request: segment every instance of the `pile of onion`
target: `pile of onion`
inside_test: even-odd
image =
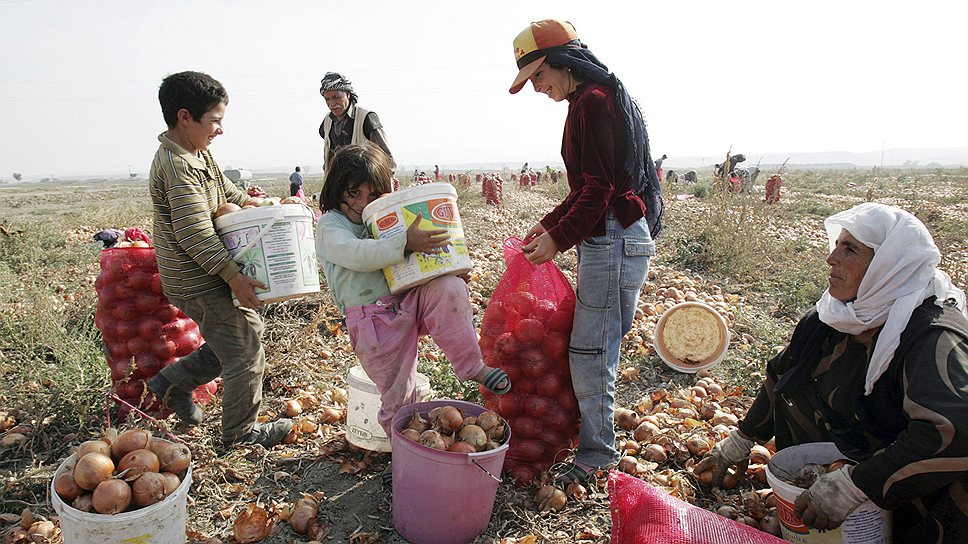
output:
[[[476,416],[465,416],[461,410],[454,406],[437,406],[424,415],[415,410],[411,419],[401,433],[404,437],[436,450],[464,453],[474,453],[491,450],[501,445],[506,435],[506,425],[504,420],[493,411],[485,411]]]
[[[180,485],[191,463],[191,451],[186,445],[152,437],[150,432],[140,429],[129,429],[114,437],[106,436],[100,439],[83,442],[54,479],[54,490],[65,504],[84,512],[104,514],[114,514],[134,510],[160,502],[175,491]]]

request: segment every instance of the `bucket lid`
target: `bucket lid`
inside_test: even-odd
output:
[[[311,219],[313,215],[307,206],[300,204],[280,204],[276,205],[262,206],[252,208],[248,208],[229,213],[215,219],[214,223],[217,230],[242,223],[251,222],[263,222],[267,220],[288,217],[301,217]]]
[[[448,197],[457,198],[457,190],[448,182],[434,182],[405,188],[395,192],[384,194],[364,207],[361,215],[364,221],[368,223],[369,218],[385,209],[423,201],[433,197]]]
[[[653,344],[658,355],[670,367],[681,372],[692,373],[715,366],[722,360],[729,346],[730,332],[721,314],[710,306],[700,302],[683,302],[674,306],[663,313],[656,325],[653,340]]]

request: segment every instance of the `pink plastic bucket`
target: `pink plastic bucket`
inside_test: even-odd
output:
[[[413,544],[464,544],[472,541],[486,530],[490,520],[510,435],[510,427],[504,422],[507,430],[501,446],[489,451],[471,454],[434,450],[404,437],[400,433],[406,426],[415,410],[426,416],[431,409],[440,406],[453,406],[463,411],[466,416],[475,416],[485,411],[485,407],[467,402],[447,399],[409,404],[398,411],[393,422],[392,453],[393,520],[394,526],[401,536]]]

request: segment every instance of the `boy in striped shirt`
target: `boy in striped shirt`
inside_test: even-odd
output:
[[[213,214],[219,205],[229,202],[242,206],[250,203],[249,197],[226,179],[208,149],[215,137],[223,133],[222,122],[228,101],[227,93],[219,82],[206,74],[197,72],[182,72],[166,76],[159,90],[159,99],[168,130],[159,136],[160,145],[152,162],[149,185],[154,211],[154,240],[162,287],[169,301],[197,323],[206,342],[191,354],[165,367],[148,382],[148,387],[187,424],[199,424],[203,418],[202,410],[192,400],[193,389],[219,376],[223,377],[222,442],[227,447],[237,444],[260,444],[268,448],[280,443],[292,427],[292,421],[287,419],[264,423],[256,422],[261,404],[265,356],[261,341],[265,323],[254,309],[263,306],[254,289],[265,285],[241,272],[215,231]],[[233,293],[239,302],[238,308],[232,302]]]

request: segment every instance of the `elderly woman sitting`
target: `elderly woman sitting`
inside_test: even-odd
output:
[[[699,471],[715,468],[713,485],[719,485],[727,468],[748,459],[752,445],[775,437],[777,449],[810,442],[833,441],[845,456],[857,462],[824,475],[796,500],[795,512],[808,527],[836,529],[851,512],[868,499],[894,514],[894,542],[968,542],[968,319],[965,314],[965,296],[937,266],[941,256],[925,226],[911,214],[894,207],[866,202],[824,221],[830,242],[828,290],[796,327],[788,347],[767,364],[767,377],[741,425],[695,467]]]

